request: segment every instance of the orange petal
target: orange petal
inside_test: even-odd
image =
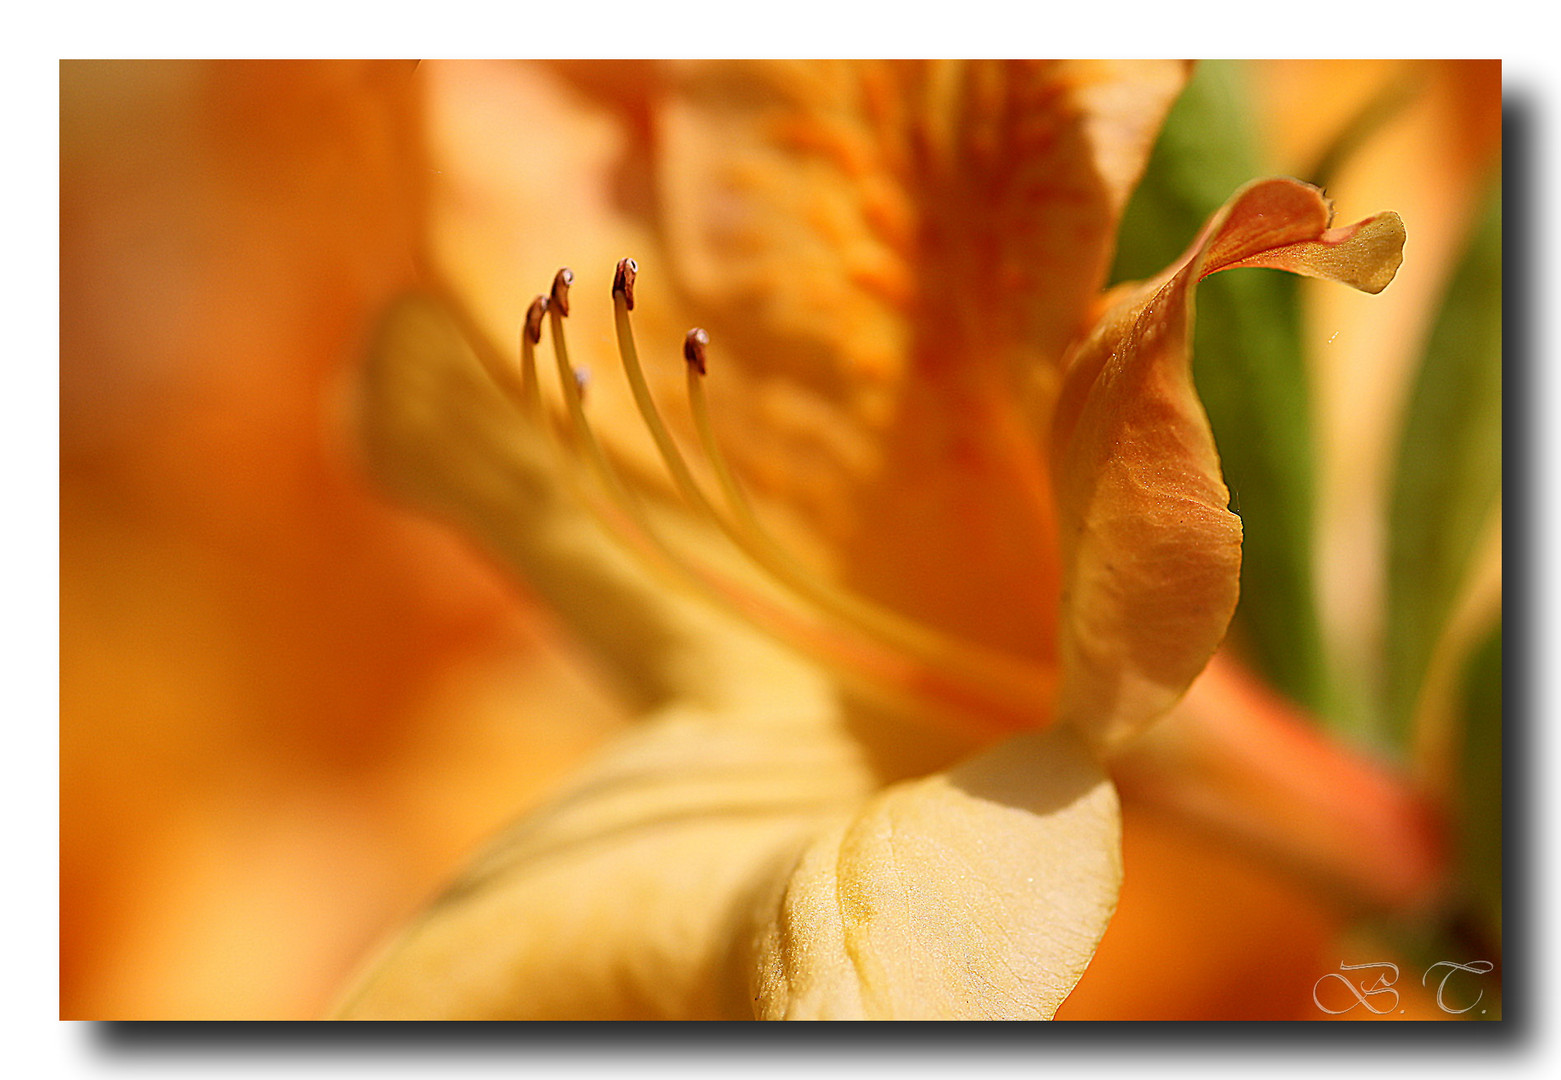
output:
[[[671,88],[660,123],[667,150],[657,162],[663,218],[684,288],[695,302],[735,325],[712,327],[713,336],[738,343],[756,366],[818,370],[820,377],[894,380],[911,363],[951,365],[991,352],[995,344],[1056,362],[1106,275],[1117,218],[1140,173],[1165,113],[1186,80],[1186,65],[1174,61],[990,63],[826,62],[681,63],[665,73]],[[965,346],[965,355],[916,355],[936,345]]]
[[[1204,231],[1202,277],[1222,270],[1243,267],[1273,268],[1340,282],[1372,294],[1380,293],[1392,279],[1401,264],[1405,232],[1398,214],[1387,211],[1347,227],[1328,229],[1333,210],[1317,188],[1297,181],[1278,179],[1257,182],[1242,189]]]
[[[1239,583],[1241,523],[1230,510],[1212,433],[1190,376],[1195,284],[1209,273],[1241,266],[1272,266],[1378,291],[1389,282],[1401,259],[1403,228],[1396,215],[1384,214],[1345,229],[1329,230],[1331,209],[1319,190],[1298,181],[1272,178],[1243,187],[1210,221],[1181,264],[1147,284],[1125,286],[1108,296],[1106,313],[1068,357],[1055,421],[1051,456],[1064,565],[1060,649],[1063,671],[1058,714],[1110,745],[1136,732],[1172,706],[1217,648],[1236,605]]]
[[[1182,62],[926,63],[809,63],[683,63],[664,72],[669,89],[659,116],[657,177],[662,225],[679,289],[750,392],[730,395],[717,415],[738,471],[751,488],[797,507],[839,555],[840,574],[853,589],[941,629],[1008,652],[1049,658],[1053,654],[1057,579],[1051,496],[1033,450],[1034,417],[1048,414],[1062,353],[1088,322],[1090,305],[1105,279],[1118,217],[1187,71]]]

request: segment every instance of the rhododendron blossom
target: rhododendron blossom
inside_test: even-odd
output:
[[[545,599],[645,718],[547,805],[521,820],[377,958],[343,1002],[344,1017],[462,1018],[1051,1018],[1088,965],[1117,904],[1123,874],[1119,804],[1110,762],[1176,705],[1219,647],[1237,603],[1242,533],[1190,367],[1197,285],[1210,274],[1269,267],[1379,293],[1399,267],[1405,228],[1391,211],[1339,227],[1321,190],[1293,178],[1258,178],[1235,192],[1158,278],[1104,290],[1119,219],[1188,67],[1152,61],[983,64],[696,63],[598,69],[435,64],[422,71],[427,161],[425,287],[385,314],[362,387],[362,425],[372,465],[393,490],[471,531]]]

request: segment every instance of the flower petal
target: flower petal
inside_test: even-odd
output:
[[[1115,791],[1075,733],[1059,728],[1015,738],[946,773],[888,788],[874,797],[858,815],[825,834],[804,852],[760,938],[755,995],[759,1016],[774,1019],[1049,1019],[1083,973],[1113,911],[1121,884],[1120,821]]]
[[[1297,181],[1276,178],[1247,185],[1214,215],[1180,266],[1145,284],[1123,286],[1107,297],[1105,315],[1069,356],[1053,430],[1052,453],[1063,560],[1060,716],[1079,725],[1101,744],[1114,745],[1167,711],[1203,667],[1225,633],[1239,590],[1241,524],[1232,512],[1208,422],[1191,381],[1190,350],[1195,284],[1209,273],[1242,266],[1273,266],[1378,291],[1390,280],[1400,261],[1404,230],[1396,215],[1384,214],[1345,229],[1329,230],[1330,208],[1318,189]]]
[[[1401,263],[1405,232],[1399,216],[1389,210],[1350,226],[1330,230],[1332,208],[1316,187],[1296,181],[1278,179],[1256,182],[1240,191],[1205,230],[1201,276],[1239,267],[1271,268],[1337,281],[1372,294],[1379,293],[1391,282]]]
[[[518,823],[375,962],[339,1010],[346,1019],[752,1019],[747,962],[754,907],[813,835],[837,821],[876,781],[855,743],[834,721],[839,709],[816,694],[794,698],[776,711],[796,710],[791,717],[768,717],[753,713],[720,715],[679,706],[664,711],[623,740],[547,809]]]
[[[658,160],[664,219],[684,286],[696,303],[741,319],[731,330],[752,362],[767,366],[783,358],[791,371],[817,365],[862,385],[893,378],[913,364],[1015,360],[984,355],[996,346],[1056,363],[1106,273],[1117,218],[1144,165],[1165,112],[1185,81],[1188,66],[1179,62],[805,62],[684,63],[667,72],[671,90],[661,123],[667,148]],[[965,346],[955,355],[918,357],[930,343]]]
[[[840,557],[840,574],[853,589],[939,628],[1021,656],[1051,658],[1058,572],[1050,494],[1032,434],[1052,403],[1060,359],[1104,280],[1118,217],[1187,69],[1181,62],[809,63],[699,63],[671,67],[658,121],[657,191],[668,254],[695,318],[722,344],[751,389],[724,405],[731,452],[750,486],[798,508]]]

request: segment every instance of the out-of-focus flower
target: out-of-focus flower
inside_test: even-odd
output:
[[[577,724],[526,725],[508,713],[509,699],[579,682],[552,678],[536,650],[543,621],[457,537],[376,497],[356,469],[341,402],[377,310],[415,280],[409,253],[417,224],[410,63],[69,61],[61,64],[60,673],[60,1011],[69,1019],[304,1019],[321,1013],[374,934],[406,912],[471,844],[582,754],[613,724],[610,709],[573,700]]]
[[[1435,831],[1395,780],[1249,694],[1183,710],[1159,740],[1133,741],[1175,705],[1217,648],[1236,606],[1241,536],[1189,366],[1195,286],[1214,271],[1269,266],[1380,292],[1398,268],[1404,228],[1390,212],[1336,230],[1321,192],[1297,180],[1259,180],[1237,190],[1164,274],[1102,294],[1118,220],[1186,72],[1182,64],[841,65],[804,63],[534,68],[442,64],[423,71],[429,185],[424,291],[389,312],[369,364],[362,413],[372,463],[395,489],[469,528],[519,569],[587,643],[646,720],[547,808],[521,822],[386,951],[346,1000],[345,1016],[502,1017],[1051,1017],[1088,965],[1116,905],[1123,869],[1114,768],[1173,803],[1202,780],[1205,817],[1342,889],[1374,889],[1351,862],[1327,794],[1361,796],[1400,861],[1367,902],[1413,905],[1438,871]],[[685,341],[687,397],[673,393],[677,362],[640,365],[630,311],[644,342]],[[559,377],[543,382],[535,366],[545,323]],[[602,377],[619,352],[628,380]],[[1272,800],[1243,798],[1271,781]]]

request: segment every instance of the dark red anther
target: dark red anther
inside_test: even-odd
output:
[[[549,301],[547,297],[539,295],[532,302],[525,316],[524,332],[529,341],[534,345],[540,343],[541,335],[542,320],[549,306]]]
[[[627,310],[633,311],[634,305],[634,286],[638,269],[636,261],[631,258],[623,258],[617,265],[612,290],[614,296],[621,292],[624,296]]]
[[[555,276],[551,290],[551,303],[557,306],[560,316],[569,316],[568,291],[574,280],[573,271],[566,267],[559,270]]]
[[[695,327],[686,334],[683,348],[685,360],[695,368],[701,376],[706,375],[706,349],[709,339],[705,330]]]

